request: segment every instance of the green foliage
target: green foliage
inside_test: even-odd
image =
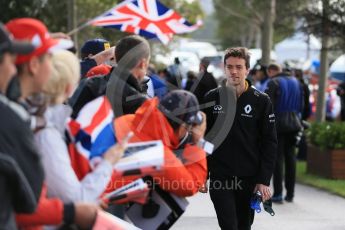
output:
[[[173,0],[175,1],[167,0],[160,0],[161,3],[168,7],[173,9],[182,16],[187,19],[187,21],[193,24],[197,22],[198,19],[203,17],[204,15],[200,5],[200,2],[196,0],[196,1],[189,2],[185,0]]]
[[[43,5],[41,0],[1,0],[0,3],[1,14],[0,15],[0,21],[4,23],[5,23],[14,18],[21,17],[37,17]]]
[[[269,0],[213,0],[215,6],[216,14],[219,24],[218,34],[222,41],[223,48],[231,46],[246,46],[250,48],[262,45],[258,41],[263,25],[263,19],[265,11],[269,3]],[[274,23],[274,33],[273,42],[275,43],[280,41],[293,33],[296,19],[296,10],[306,3],[298,0],[276,0],[276,19]]]
[[[11,19],[21,17],[32,17],[37,18],[43,21],[51,32],[69,32],[67,27],[68,23],[68,0],[8,0],[10,1],[0,0],[0,7],[1,11],[0,20],[5,23]],[[108,10],[123,0],[75,0],[76,4],[77,18],[77,26],[81,25],[85,23]],[[113,46],[115,42],[127,34],[114,29],[87,26],[78,33],[78,48],[87,40],[92,38],[101,37],[110,41]],[[194,1],[190,3],[184,0],[171,1],[167,0],[162,0],[162,3],[174,9],[192,23],[196,22],[198,18],[203,16],[199,1]]]
[[[81,25],[98,16],[116,5],[120,1],[108,0],[76,0],[77,8],[77,25]],[[99,38],[103,38],[108,39],[111,45],[115,45],[117,41],[121,38],[126,35],[126,34],[116,29],[87,26],[78,33],[78,40],[79,48],[86,40],[99,37]]]
[[[323,149],[341,149],[345,148],[345,123],[331,122],[325,122],[321,123],[313,123],[310,128],[310,129],[307,130],[307,134],[311,143],[316,146],[318,146]]]
[[[341,196],[345,198],[345,180],[340,180],[328,179],[320,177],[315,175],[307,174],[306,171],[306,162],[297,162],[296,175],[296,180],[300,183],[306,184],[314,187],[319,188],[324,190],[335,194]]]
[[[251,15],[251,11],[245,6],[245,2],[241,0],[213,0],[214,5],[215,9],[215,14],[219,24],[218,31],[218,35],[221,40],[221,44],[224,48],[232,46],[245,45],[245,40],[247,40],[250,35],[250,31],[254,30],[258,30],[260,25],[259,19]]]
[[[322,20],[324,19],[327,24],[328,24],[327,29],[330,35],[331,39],[330,50],[337,50],[341,49],[345,52],[345,44],[344,40],[345,32],[345,0],[328,0],[329,5],[328,6],[327,15],[324,15],[322,9],[320,0],[308,0],[309,4],[302,8],[297,12],[299,16],[304,19],[304,23],[299,29],[309,34],[313,34],[317,36],[322,37]]]

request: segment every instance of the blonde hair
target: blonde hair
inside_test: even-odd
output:
[[[60,103],[65,100],[64,99],[67,88],[69,85],[73,87],[78,83],[80,76],[80,66],[79,61],[76,56],[72,53],[66,50],[62,50],[53,54],[52,59],[52,66],[53,64],[52,73],[50,78],[44,87],[44,91],[47,95],[49,99],[49,104],[53,105]]]

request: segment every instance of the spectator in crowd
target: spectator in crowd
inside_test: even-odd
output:
[[[86,77],[89,78],[100,76],[108,75],[110,72],[112,68],[112,66],[104,64],[101,64],[92,68],[87,72]]]
[[[139,106],[146,100],[147,96],[142,93],[142,89],[141,82],[147,73],[150,59],[150,47],[146,39],[136,35],[131,35],[122,39],[116,44],[115,55],[117,62],[117,67],[113,71],[113,75],[110,79],[106,91],[106,95],[111,103],[116,117],[126,114],[134,113]]]
[[[268,66],[268,73],[270,77],[270,81],[268,82],[266,92],[269,96],[271,98],[276,118],[276,124],[278,143],[277,159],[273,178],[274,192],[272,199],[273,202],[283,203],[283,164],[285,161],[285,182],[286,192],[285,201],[292,202],[294,197],[294,192],[296,172],[296,159],[294,151],[296,144],[296,135],[302,130],[301,115],[303,108],[303,90],[299,81],[288,73],[284,72],[280,72],[282,68],[277,64],[273,63]]]
[[[257,64],[253,72],[254,73],[253,77],[255,81],[255,86],[259,91],[264,92],[265,92],[266,88],[267,88],[267,84],[269,80],[269,78],[267,72],[267,67],[259,64]]]
[[[157,72],[157,73],[161,80],[166,81],[167,77],[169,74],[168,70],[166,69],[168,68],[163,68],[165,69],[159,69]]]
[[[111,60],[114,60],[114,47],[110,47],[110,43],[107,40],[99,38],[95,38],[97,39],[92,39],[85,42],[81,48],[80,53],[81,51],[81,63],[80,61],[81,69],[81,76],[82,78],[86,76],[87,72],[92,68],[98,65],[103,64]]]
[[[302,114],[302,120],[304,121],[308,120],[311,115],[311,107],[309,98],[310,96],[310,92],[308,84],[304,78],[302,69],[295,69],[294,72],[295,76],[300,82],[302,86],[303,92],[303,98],[304,104]],[[304,160],[304,162],[307,158],[307,155],[308,147],[305,133],[303,132],[301,139],[298,145],[298,150],[297,159],[300,160]]]
[[[345,82],[342,82],[338,85],[337,90],[337,95],[340,97],[341,101],[341,110],[340,115],[341,121],[345,121]]]
[[[119,40],[116,46],[115,55],[117,62],[117,66],[113,68],[111,72],[107,75],[100,77],[88,79],[86,83],[78,88],[72,98],[74,98],[72,105],[73,109],[72,117],[76,117],[81,108],[88,102],[102,95],[106,94],[112,105],[116,117],[126,114],[134,113],[139,106],[146,100],[147,96],[143,93],[143,89],[140,83],[146,74],[150,55],[150,48],[148,42],[142,37],[135,35],[131,35]]]
[[[0,127],[0,196],[0,226],[4,229],[16,229],[16,225],[14,216],[14,212],[31,213],[35,211],[41,191],[43,179],[43,170],[38,157],[37,150],[34,145],[33,136],[28,124],[29,115],[22,107],[10,101],[4,96],[10,80],[17,72],[15,65],[16,54],[26,54],[32,52],[34,46],[29,43],[20,43],[16,40],[11,39],[11,36],[5,28],[0,22],[0,108],[1,112]]]
[[[200,63],[199,68],[200,72],[198,78],[194,83],[195,84],[191,87],[191,91],[195,94],[198,99],[199,103],[202,103],[202,101],[206,93],[211,90],[217,88],[218,84],[213,75],[207,71],[208,65],[209,67],[210,62],[207,58],[203,58]]]
[[[254,219],[254,212],[249,205],[254,193],[260,192],[263,201],[270,199],[271,195],[269,186],[275,163],[277,142],[275,126],[275,120],[271,102],[268,96],[252,87],[246,78],[249,73],[250,56],[247,48],[240,47],[226,49],[224,59],[225,74],[227,77],[227,85],[209,91],[205,96],[204,103],[212,102],[216,105],[205,109],[208,125],[208,131],[207,136],[215,128],[219,133],[218,124],[222,126],[229,125],[225,121],[232,116],[231,109],[236,106],[234,113],[234,119],[230,131],[225,134],[225,138],[221,144],[209,158],[210,184],[210,196],[215,208],[219,225],[223,229],[231,230],[246,229],[250,229]]]
[[[166,80],[169,90],[177,89],[181,89],[182,88],[181,83],[182,83],[183,75],[182,66],[179,58],[175,56],[174,60],[174,64],[168,66],[167,70],[169,74],[167,75],[166,76]]]
[[[165,81],[160,78],[157,74],[153,65],[151,64],[150,64],[148,69],[148,73],[147,73],[149,80],[147,84],[148,88],[147,91],[147,95],[151,98],[157,96],[158,98],[162,98],[167,92],[167,87]]]
[[[32,188],[34,197],[38,200],[38,208],[29,211],[34,214],[20,214],[27,212],[27,210],[17,210],[17,225],[22,228],[40,227],[40,225],[49,225],[70,224],[75,223],[80,227],[85,228],[89,228],[93,225],[98,207],[97,206],[83,203],[64,203],[58,199],[47,199],[46,194],[46,189],[42,184],[44,176],[38,149],[34,143],[33,133],[29,130],[27,125],[21,122],[21,118],[18,118],[12,126],[5,128],[12,123],[4,120],[4,130],[12,130],[13,140],[15,137],[16,143],[11,144],[5,136],[7,146],[14,145],[13,151],[5,151],[13,154],[21,152],[24,157],[20,160],[25,167],[23,171],[28,179],[28,182]],[[32,94],[42,92],[44,84],[47,82],[51,73],[51,57],[50,50],[59,48],[60,41],[50,37],[46,26],[41,22],[35,19],[29,18],[20,18],[9,21],[6,25],[7,29],[11,32],[15,39],[27,41],[36,41],[35,49],[31,52],[25,55],[17,55],[16,60],[21,95],[18,101],[25,105],[24,100]],[[25,113],[21,112],[21,116],[25,118]],[[13,130],[18,130],[16,134]],[[19,138],[23,138],[22,142]]]
[[[206,127],[206,118],[204,114],[200,112],[196,97],[188,91],[180,90],[173,90],[167,94],[160,100],[156,98],[148,100],[133,114],[122,116],[115,120],[115,129],[117,138],[122,139],[126,136],[128,132],[132,131],[135,135],[131,138],[131,142],[158,140],[162,140],[164,147],[164,165],[161,172],[153,176],[154,181],[164,190],[179,196],[190,196],[196,193],[200,187],[205,182],[207,169],[206,166],[206,155],[201,146]],[[181,152],[176,153],[177,149],[181,149]]]
[[[59,51],[53,55],[53,69],[52,76],[44,87],[44,91],[49,101],[49,106],[44,115],[48,125],[35,134],[36,142],[41,154],[43,164],[45,171],[49,197],[57,197],[66,202],[74,202],[79,201],[92,202],[96,203],[101,195],[105,190],[111,178],[113,170],[113,166],[121,157],[123,152],[119,145],[108,150],[104,155],[104,160],[99,163],[94,170],[87,175],[80,181],[78,179],[72,167],[65,139],[65,124],[71,113],[71,108],[63,103],[70,95],[74,89],[79,79],[80,69],[77,58],[71,53],[67,51]]]
[[[194,84],[197,80],[197,76],[195,72],[191,71],[188,71],[187,74],[187,80],[185,88],[185,90],[190,91],[191,91],[191,89]]]

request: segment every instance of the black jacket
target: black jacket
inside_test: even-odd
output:
[[[34,142],[34,137],[28,123],[30,118],[26,111],[19,105],[10,101],[2,95],[0,95],[0,151],[1,155],[0,166],[0,197],[1,201],[0,227],[6,226],[11,219],[8,212],[14,211],[18,213],[32,213],[35,211],[40,195],[44,178],[44,174],[39,155]]]
[[[126,70],[122,69],[118,67],[112,71],[110,79],[106,89],[106,94],[111,104],[116,117],[126,114],[132,114],[146,101],[147,97],[144,91],[142,86],[135,77]]]
[[[271,101],[267,95],[251,87],[236,100],[231,98],[231,93],[225,92],[229,90],[225,85],[218,88],[212,90],[205,95],[204,103],[214,103],[214,105],[205,109],[208,124],[206,138],[211,142],[216,139],[215,134],[219,136],[219,132],[224,132],[223,127],[229,126],[230,131],[223,136],[223,140],[220,145],[209,158],[209,169],[211,174],[228,176],[251,177],[255,177],[255,183],[269,185],[274,168],[277,148],[277,139],[275,127],[275,118],[273,113]],[[219,129],[220,131],[216,134]]]
[[[206,93],[213,89],[217,88],[218,86],[217,82],[212,74],[208,72],[204,72],[201,77],[194,82],[194,84],[196,84],[195,90],[193,90],[193,88],[194,86],[191,87],[191,91],[194,93],[198,100],[201,105],[203,103],[203,99]]]
[[[96,60],[87,58],[85,59],[80,62],[81,70],[81,79],[85,77],[88,71],[94,67],[97,66]]]
[[[135,112],[136,110],[146,99],[145,95],[142,92],[142,88],[134,76],[132,76],[129,72],[125,71],[119,72],[121,71],[114,67],[108,75],[85,79],[82,80],[70,101],[70,105],[72,106],[73,110],[72,117],[75,118],[84,105],[98,97],[106,94],[111,103],[115,113],[116,117],[120,116],[124,114],[130,114]]]

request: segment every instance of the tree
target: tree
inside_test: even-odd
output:
[[[4,0],[0,1],[0,9],[2,9],[0,16],[0,21],[4,23],[5,23],[14,18],[21,17],[37,17],[37,16],[41,9],[43,5],[42,1],[40,0],[11,0],[7,1]]]
[[[268,57],[269,51],[272,47],[274,43],[279,41],[283,38],[293,33],[294,29],[294,23],[296,19],[295,12],[302,4],[297,0],[224,0],[213,0],[215,7],[217,17],[219,21],[219,29],[218,34],[222,41],[223,48],[233,46],[258,47],[264,48],[263,50],[264,56]],[[270,58],[265,58],[267,63]],[[278,20],[274,20],[276,15]]]
[[[300,15],[305,19],[304,24],[299,28],[309,34],[314,34],[322,38],[322,46],[320,58],[320,66],[319,87],[317,101],[316,120],[320,122],[325,120],[325,91],[327,83],[329,60],[329,51],[341,48],[345,50],[343,38],[345,35],[345,1],[325,0],[311,0],[307,6],[300,11]]]
[[[299,29],[308,34],[313,34],[321,38],[323,29],[322,24],[323,24],[322,20],[326,20],[329,26],[329,31],[330,39],[329,50],[336,50],[340,49],[345,50],[345,43],[344,39],[345,33],[345,1],[328,0],[328,17],[324,17],[322,9],[322,5],[327,3],[320,0],[309,0],[309,4],[298,12],[299,16],[304,19],[304,22]]]
[[[275,20],[276,8],[276,0],[269,0],[268,2],[268,6],[264,12],[263,23],[261,46],[262,51],[261,64],[267,66],[269,65],[271,58],[270,59],[270,54],[272,47],[273,39],[274,27],[273,25]]]
[[[179,13],[182,17],[186,18],[189,23],[195,24],[199,18],[200,20],[204,15],[202,9],[201,9],[199,1],[194,0],[196,1],[177,0],[173,1],[169,0],[160,0],[163,4]]]
[[[68,5],[71,0],[63,0],[59,1],[53,0],[10,0],[9,2],[1,1],[0,4],[1,9],[10,8],[6,11],[3,11],[0,17],[1,21],[6,22],[13,18],[24,17],[30,17],[37,18],[44,22],[51,32],[55,32],[59,31],[68,33],[68,8],[72,6]],[[117,3],[113,0],[75,0],[77,17],[76,25],[79,25],[86,22],[104,12],[112,7]],[[109,40],[112,44],[118,40],[124,34],[116,30],[112,30],[93,27],[87,27],[77,34],[79,34],[77,46],[81,44],[88,39],[99,37],[103,37]]]
[[[50,31],[55,32],[59,31],[68,32],[71,30],[71,23],[68,22],[68,8],[71,8],[71,0],[63,0],[59,1],[53,0],[11,0],[7,1],[0,1],[0,5],[1,9],[10,9],[0,14],[0,20],[6,22],[13,18],[24,17],[33,17],[42,20],[47,26]],[[113,7],[124,0],[73,0],[75,3],[76,25],[81,25],[85,23]],[[109,40],[112,45],[115,45],[116,41],[127,34],[126,33],[113,29],[88,26],[79,31],[78,34],[77,47],[84,43],[86,40],[98,37],[101,37]],[[162,3],[175,10],[192,23],[196,22],[198,18],[202,16],[202,11],[199,2],[197,1],[175,0],[177,1],[161,0]]]

